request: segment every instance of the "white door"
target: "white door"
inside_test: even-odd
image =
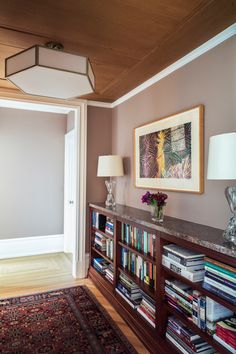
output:
[[[65,135],[65,161],[64,184],[64,252],[69,253],[73,253],[75,248],[76,236],[76,205],[75,201],[76,185],[76,166],[75,143],[75,131],[74,129]]]

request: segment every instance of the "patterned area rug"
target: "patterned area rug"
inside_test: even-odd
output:
[[[34,295],[8,299],[0,300],[0,354],[36,354],[48,353],[52,354],[75,353],[82,354],[93,353],[100,354],[105,353],[109,354],[114,353],[137,353],[102,306],[98,302],[94,296],[85,285],[76,287]]]

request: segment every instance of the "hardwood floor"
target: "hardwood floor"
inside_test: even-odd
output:
[[[0,260],[0,298],[4,298],[30,294],[49,290],[62,288],[79,285],[86,285],[91,290],[102,305],[106,309],[113,319],[135,348],[139,354],[147,354],[149,353],[133,332],[122,319],[116,311],[99,291],[89,279],[77,280],[73,279],[71,272],[71,263],[69,257],[61,252],[56,254],[44,255],[11,259],[4,260]]]

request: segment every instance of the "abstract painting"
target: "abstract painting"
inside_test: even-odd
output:
[[[203,191],[202,178],[203,171],[202,168],[203,136],[202,132],[203,126],[203,107],[202,105],[180,113],[144,125],[135,129],[135,183],[137,187],[160,189],[175,190],[200,193]]]

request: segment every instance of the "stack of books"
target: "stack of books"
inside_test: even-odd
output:
[[[171,342],[179,351],[185,354],[196,354],[194,353],[208,354],[215,353],[215,349],[206,342],[198,335],[194,333],[186,326],[180,321],[174,317],[169,317],[168,322],[166,336],[167,340]]]
[[[212,337],[231,352],[235,354],[236,352],[236,318],[234,317],[218,322],[216,328],[216,334]]]
[[[92,225],[93,227],[102,231],[105,231],[106,220],[106,216],[97,212],[93,211],[92,214]]]
[[[206,297],[206,330],[208,334],[212,336],[216,333],[216,329],[217,323],[220,320],[232,317],[233,316],[233,312],[215,301],[208,297]]]
[[[156,313],[155,301],[150,297],[143,291],[141,289],[142,299],[142,300],[137,310],[140,314],[142,316],[151,324],[151,326],[155,328],[155,311]]]
[[[114,277],[114,268],[112,264],[108,264],[110,265],[105,269],[105,278],[108,279],[109,282],[113,283]]]
[[[203,280],[205,272],[204,267],[204,254],[197,253],[183,247],[178,246],[174,244],[164,245],[164,253],[162,257],[162,264],[166,267],[186,278],[193,282],[198,282]]]
[[[99,249],[100,251],[105,252],[106,250],[106,239],[107,241],[106,237],[101,234],[97,231],[96,230],[95,235],[94,244],[95,248]]]
[[[116,288],[116,292],[125,299],[128,304],[133,308],[136,309],[139,305],[142,299],[142,295],[140,289],[136,283],[135,283],[124,274],[120,273],[119,277],[119,281]]]
[[[156,238],[155,234],[148,233],[147,231],[143,231],[137,228],[127,224],[122,224],[122,226],[121,241],[135,248],[139,251],[141,251],[153,257],[157,256],[156,255],[156,253],[155,246]]]
[[[107,261],[102,258],[94,258],[93,261],[93,267],[99,272],[103,275],[107,274],[106,273],[106,269],[108,268],[109,264]]]
[[[115,234],[114,233],[114,223],[113,219],[112,219],[108,217],[107,216],[105,227],[105,232],[111,235]]]
[[[235,305],[236,305],[236,269],[232,267],[212,259],[205,257],[205,273],[203,285],[204,288]]]
[[[136,276],[142,281],[143,281],[149,286],[154,289],[155,287],[156,289],[156,266],[150,262],[144,261],[142,257],[137,255],[134,253],[124,248],[122,248],[122,256],[121,263],[124,269],[126,269]]]

